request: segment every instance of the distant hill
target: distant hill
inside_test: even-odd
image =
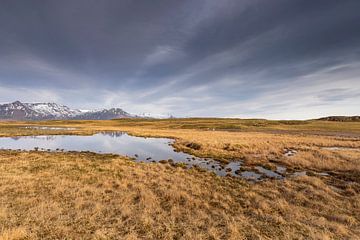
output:
[[[19,101],[14,101],[16,102],[4,104],[0,104],[0,120],[52,120],[73,119],[96,120],[103,120],[119,118],[132,118],[138,117],[130,114],[119,108],[104,109],[100,110],[87,111],[83,111],[76,109],[70,109],[69,107],[55,103],[23,103]]]
[[[356,121],[360,121],[360,116],[329,116],[327,117],[320,118],[317,120],[328,121],[338,121],[343,122]]]

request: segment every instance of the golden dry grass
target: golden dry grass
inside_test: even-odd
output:
[[[183,169],[160,164],[137,164],[120,157],[85,153],[62,153],[18,152],[2,151],[0,161],[0,227],[0,239],[166,239],[344,239],[349,238],[356,239],[360,232],[360,198],[349,189],[334,189],[325,184],[321,179],[313,177],[296,178],[283,181],[267,181],[257,184],[250,184],[240,179],[219,177],[209,173]]]
[[[56,239],[60,238],[77,239],[359,239],[360,233],[360,152],[349,150],[329,150],[322,147],[335,147],[360,148],[360,123],[333,123],[314,121],[286,121],[199,119],[171,120],[56,121],[27,123],[23,122],[0,123],[0,136],[11,136],[49,134],[90,134],[100,131],[126,131],[131,134],[141,136],[170,137],[176,139],[175,148],[198,156],[211,157],[225,162],[243,159],[247,167],[258,165],[273,167],[276,162],[285,165],[291,170],[306,170],[311,176],[288,178],[284,181],[268,180],[254,185],[237,178],[215,176],[207,172],[171,167],[170,165],[134,163],[121,157],[83,153],[53,153],[0,151],[0,239]],[[77,130],[44,130],[17,128],[28,124],[39,125],[77,127]],[[294,156],[288,157],[283,155],[285,148],[298,150]],[[331,176],[321,177],[314,173],[327,171]]]

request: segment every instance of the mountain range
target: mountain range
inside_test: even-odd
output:
[[[136,118],[137,116],[128,113],[120,108],[116,108],[97,110],[93,110],[87,111],[76,109],[72,109],[66,106],[55,103],[23,103],[19,101],[14,101],[16,102],[4,104],[0,104],[0,120],[60,120],[64,119],[95,120],[103,120],[119,118]]]

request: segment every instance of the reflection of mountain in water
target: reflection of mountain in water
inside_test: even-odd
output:
[[[109,136],[114,138],[119,137],[120,137],[126,134],[127,133],[121,132],[101,132],[100,134],[104,136]]]
[[[45,135],[41,136],[26,136],[12,137],[12,139],[17,140],[23,139],[26,138],[32,139],[45,140],[49,141],[50,140],[52,141],[56,139],[56,135]]]
[[[10,138],[16,141],[20,139],[20,138],[24,138],[20,136],[18,137],[12,137]]]
[[[76,128],[64,127],[55,127],[39,126],[27,126],[22,128],[29,129],[45,130],[76,130]]]

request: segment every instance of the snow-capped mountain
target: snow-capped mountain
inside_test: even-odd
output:
[[[67,106],[61,105],[54,103],[23,103],[19,101],[14,101],[16,102],[5,104],[0,105],[0,119],[11,120],[41,120],[64,119],[78,119],[97,120],[101,120],[119,118],[127,118],[136,117],[126,112],[119,108],[115,108],[109,109],[87,111],[75,109],[71,109]]]
[[[137,116],[133,115],[132,115],[119,108],[113,108],[109,109],[97,110],[90,111],[86,111],[82,110],[81,113],[82,114],[78,114],[72,119],[91,120],[102,120],[106,119],[125,118],[132,118]]]
[[[59,105],[55,103],[27,103],[26,105],[28,106],[35,111],[43,115],[50,116],[58,117],[65,116],[75,116],[81,113],[81,111],[76,109],[75,110],[63,105]]]

